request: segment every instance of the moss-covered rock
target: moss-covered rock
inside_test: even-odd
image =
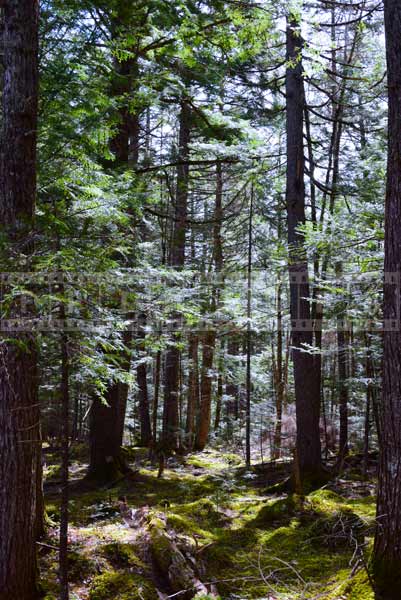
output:
[[[156,590],[151,582],[142,578],[136,574],[113,571],[110,571],[98,576],[93,580],[89,593],[89,600],[155,600],[157,596]]]
[[[155,516],[150,519],[149,526],[150,537],[152,554],[161,571],[167,573],[170,565],[171,555],[170,557],[171,549],[171,542],[166,529],[166,523],[161,519]]]

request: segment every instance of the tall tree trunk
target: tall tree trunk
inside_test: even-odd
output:
[[[238,385],[234,382],[232,377],[226,382],[226,393],[231,399],[227,403],[227,417],[229,418],[234,417],[235,419],[239,419],[239,392]],[[228,336],[227,349],[227,354],[232,357],[237,357],[239,350],[239,343],[238,338],[235,331]]]
[[[203,450],[206,445],[209,436],[211,420],[212,388],[213,377],[212,372],[215,351],[216,335],[215,324],[212,324],[210,329],[206,332],[203,341],[202,364],[200,391],[200,405],[196,446],[198,450]],[[222,212],[223,184],[221,163],[217,161],[216,168],[216,185],[213,234],[213,257],[215,269],[214,275],[215,279],[210,306],[211,318],[214,319],[214,314],[220,302],[221,286],[221,277],[223,262],[222,240],[221,235]]]
[[[177,181],[175,211],[170,254],[170,265],[178,269],[184,268],[185,260],[186,237],[187,223],[187,216],[189,165],[188,166],[191,117],[191,111],[188,103],[184,97],[181,102],[179,122],[179,163],[177,167]],[[180,351],[174,344],[167,352],[165,362],[164,397],[163,430],[163,443],[171,449],[178,449],[180,442],[179,406],[179,377]],[[173,333],[174,340],[178,340],[179,333]],[[175,315],[178,327],[179,324],[179,315]]]
[[[197,433],[196,442],[196,449],[201,450],[205,448],[208,438],[210,428],[212,388],[213,376],[212,371],[213,365],[215,338],[215,330],[208,330],[203,337],[202,356],[202,365],[200,391],[200,406]]]
[[[250,468],[251,464],[251,380],[251,350],[252,334],[251,323],[252,279],[252,239],[253,217],[254,190],[252,185],[249,210],[248,237],[247,277],[247,322],[246,345],[246,422],[245,457],[247,468]]]
[[[36,574],[36,554],[38,473],[40,442],[37,369],[35,340],[32,334],[10,332],[1,340],[0,349],[0,565],[0,600],[32,600],[37,597]],[[2,96],[2,119],[0,169],[0,221],[4,232],[9,238],[2,248],[3,257],[12,258],[15,247],[28,255],[32,249],[30,238],[34,216],[36,193],[36,143],[38,87],[38,2],[34,0],[5,0],[2,4],[3,91]],[[10,318],[31,319],[33,311],[28,298],[26,306],[14,304],[10,309]],[[17,269],[18,265],[10,263],[10,269]]]
[[[61,444],[62,460],[61,469],[62,493],[60,511],[60,532],[59,537],[60,541],[59,558],[60,600],[69,600],[68,569],[68,536],[69,514],[69,405],[70,401],[69,386],[69,365],[68,336],[64,331],[61,336],[61,401],[62,409],[61,414],[62,418],[61,425]],[[62,305],[61,318],[64,322],[65,318],[64,305]]]
[[[348,360],[347,344],[346,337],[344,315],[345,310],[341,310],[337,317],[337,335],[338,375],[339,397],[340,427],[339,451],[338,460],[340,469],[345,457],[348,452],[348,393],[347,382]],[[339,280],[337,284],[341,287],[342,265],[338,264],[336,268],[337,276]],[[345,303],[341,302],[342,306]]]
[[[273,369],[276,405],[276,419],[273,444],[273,460],[280,458],[281,452],[282,422],[284,399],[284,391],[285,389],[283,363],[283,339],[282,306],[282,285],[281,280],[279,280],[277,286],[277,358]]]
[[[291,17],[287,25],[287,56],[288,66],[286,72],[286,119],[287,141],[287,172],[286,195],[289,251],[290,306],[292,334],[292,353],[294,372],[297,430],[297,462],[299,467],[301,480],[305,483],[321,475],[321,449],[319,428],[320,406],[320,378],[317,374],[314,356],[303,350],[303,344],[312,345],[313,341],[310,305],[309,300],[309,287],[308,266],[305,254],[304,238],[297,228],[305,223],[304,149],[303,144],[303,120],[304,96],[302,70],[302,42],[296,18]]]
[[[199,408],[200,393],[199,382],[199,360],[198,356],[199,336],[195,333],[191,333],[189,339],[189,347],[188,351],[190,364],[189,365],[188,392],[188,396],[186,420],[186,443],[189,450],[193,449],[196,433],[196,418]]]
[[[221,340],[218,359],[218,370],[217,381],[216,400],[216,404],[214,426],[214,430],[218,431],[220,427],[222,409],[223,393],[223,381],[224,359],[223,361],[224,353],[224,340]]]
[[[373,569],[377,591],[377,598],[381,600],[395,600],[399,598],[401,581],[401,388],[401,339],[400,320],[401,304],[400,297],[401,247],[400,241],[401,233],[401,3],[397,0],[384,0],[384,7],[387,61],[388,95],[389,102],[387,188],[385,214],[385,262],[383,357],[381,417],[381,454],[379,472],[377,511],[377,520],[373,559]]]
[[[102,402],[99,398],[95,398],[92,405],[90,419],[90,444],[91,448],[88,475],[90,479],[103,481],[116,478],[122,472],[128,471],[121,450],[123,441],[126,409],[128,398],[129,386],[125,382],[113,381],[104,395],[106,402]],[[110,93],[118,104],[116,132],[110,141],[110,148],[114,155],[114,161],[107,166],[112,168],[125,169],[136,165],[138,161],[139,145],[139,115],[130,111],[128,104],[130,96],[134,94],[138,72],[138,63],[135,57],[120,61],[114,59],[114,70]],[[131,7],[129,0],[123,0],[119,5],[118,13],[112,18],[111,33],[113,39],[118,40],[123,31],[128,31],[132,25]],[[129,373],[131,368],[130,353],[128,349],[122,358],[121,369]],[[124,342],[127,348],[131,347],[132,337],[132,332],[128,329],[124,334]]]
[[[149,447],[152,439],[152,434],[150,416],[147,382],[147,368],[145,362],[141,362],[137,368],[137,379],[139,403],[140,423],[140,440],[141,446]],[[142,341],[145,337],[145,332],[144,328],[146,323],[146,315],[142,313],[139,317],[139,329],[138,336]],[[142,351],[145,349],[143,343],[139,346]]]
[[[160,385],[161,359],[161,352],[162,351],[158,350],[156,356],[155,364],[154,369],[154,392],[153,396],[152,417],[152,433],[153,445],[155,446],[157,442],[158,438],[157,424],[158,418],[159,399]]]

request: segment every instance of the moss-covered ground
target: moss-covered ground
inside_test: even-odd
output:
[[[194,549],[194,558],[202,563],[204,583],[214,583],[222,600],[260,599],[287,600],[318,598],[324,600],[372,600],[373,596],[366,568],[373,531],[375,509],[374,482],[360,482],[354,473],[346,474],[303,498],[292,495],[267,495],[265,491],[270,483],[271,467],[258,467],[247,473],[236,455],[208,451],[192,455],[167,467],[163,479],[157,479],[157,468],[150,466],[142,452],[140,462],[132,458],[140,472],[133,478],[124,480],[110,488],[89,489],[77,479],[71,485],[70,518],[70,569],[71,599],[76,600],[159,600],[154,575],[139,549],[135,531],[124,522],[118,509],[118,498],[124,496],[132,509],[147,506],[166,520],[167,528],[188,539]],[[39,549],[43,590],[46,600],[57,599],[57,524],[59,517],[59,500],[55,468],[48,467],[49,479],[46,496],[47,512],[53,524]],[[77,460],[72,470],[81,477],[85,467]]]

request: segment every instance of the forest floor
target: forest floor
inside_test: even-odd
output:
[[[332,600],[371,600],[373,596],[366,567],[372,542],[375,511],[375,480],[363,481],[357,468],[348,466],[341,475],[305,497],[267,493],[268,488],[287,475],[289,464],[256,465],[247,473],[238,455],[209,450],[170,463],[162,479],[157,479],[157,469],[148,462],[144,449],[131,450],[132,463],[138,470],[133,476],[116,483],[113,487],[90,489],[83,480],[86,464],[79,448],[73,451],[69,535],[70,546],[69,567],[72,600],[160,600],[170,598],[185,600],[195,595],[188,588],[199,590],[196,599],[218,597],[224,600],[291,600],[299,599]],[[47,512],[51,522],[46,539],[39,546],[41,577],[46,600],[57,599],[57,544],[60,495],[56,454],[46,452],[45,487]]]

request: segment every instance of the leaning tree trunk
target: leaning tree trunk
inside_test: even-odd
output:
[[[309,293],[308,266],[305,251],[303,234],[297,229],[305,223],[304,149],[303,144],[303,124],[304,94],[302,70],[302,42],[297,21],[292,17],[287,26],[287,57],[288,65],[286,73],[286,119],[287,141],[287,170],[286,193],[289,255],[290,306],[292,333],[292,355],[294,372],[297,430],[297,461],[301,481],[305,483],[320,476],[321,468],[321,449],[319,429],[320,405],[320,376],[317,372],[314,356],[303,349],[304,344],[311,346],[313,341]]]
[[[398,0],[384,0],[384,7],[387,59],[388,94],[389,102],[387,186],[385,217],[385,263],[383,355],[381,424],[381,457],[380,461],[377,509],[377,520],[373,560],[373,569],[377,591],[377,598],[381,600],[395,600],[399,598],[401,581],[401,389],[401,341],[400,318],[401,226],[401,5]]]
[[[38,521],[37,506],[38,482],[37,478],[40,438],[35,339],[31,333],[9,331],[0,342],[0,600],[31,600],[37,597],[36,576],[37,572],[35,547]],[[32,247],[30,240],[34,217],[36,190],[36,148],[38,81],[38,2],[34,0],[5,0],[2,4],[2,21],[3,75],[1,151],[0,162],[0,219],[3,233],[7,235],[7,244],[2,244],[3,259],[10,259],[8,268],[15,271],[19,265],[11,263],[15,250],[21,264],[21,253],[30,254]],[[23,302],[13,304],[8,314],[11,319],[32,319],[33,311],[28,298],[25,307]],[[6,294],[11,289],[3,289]]]

